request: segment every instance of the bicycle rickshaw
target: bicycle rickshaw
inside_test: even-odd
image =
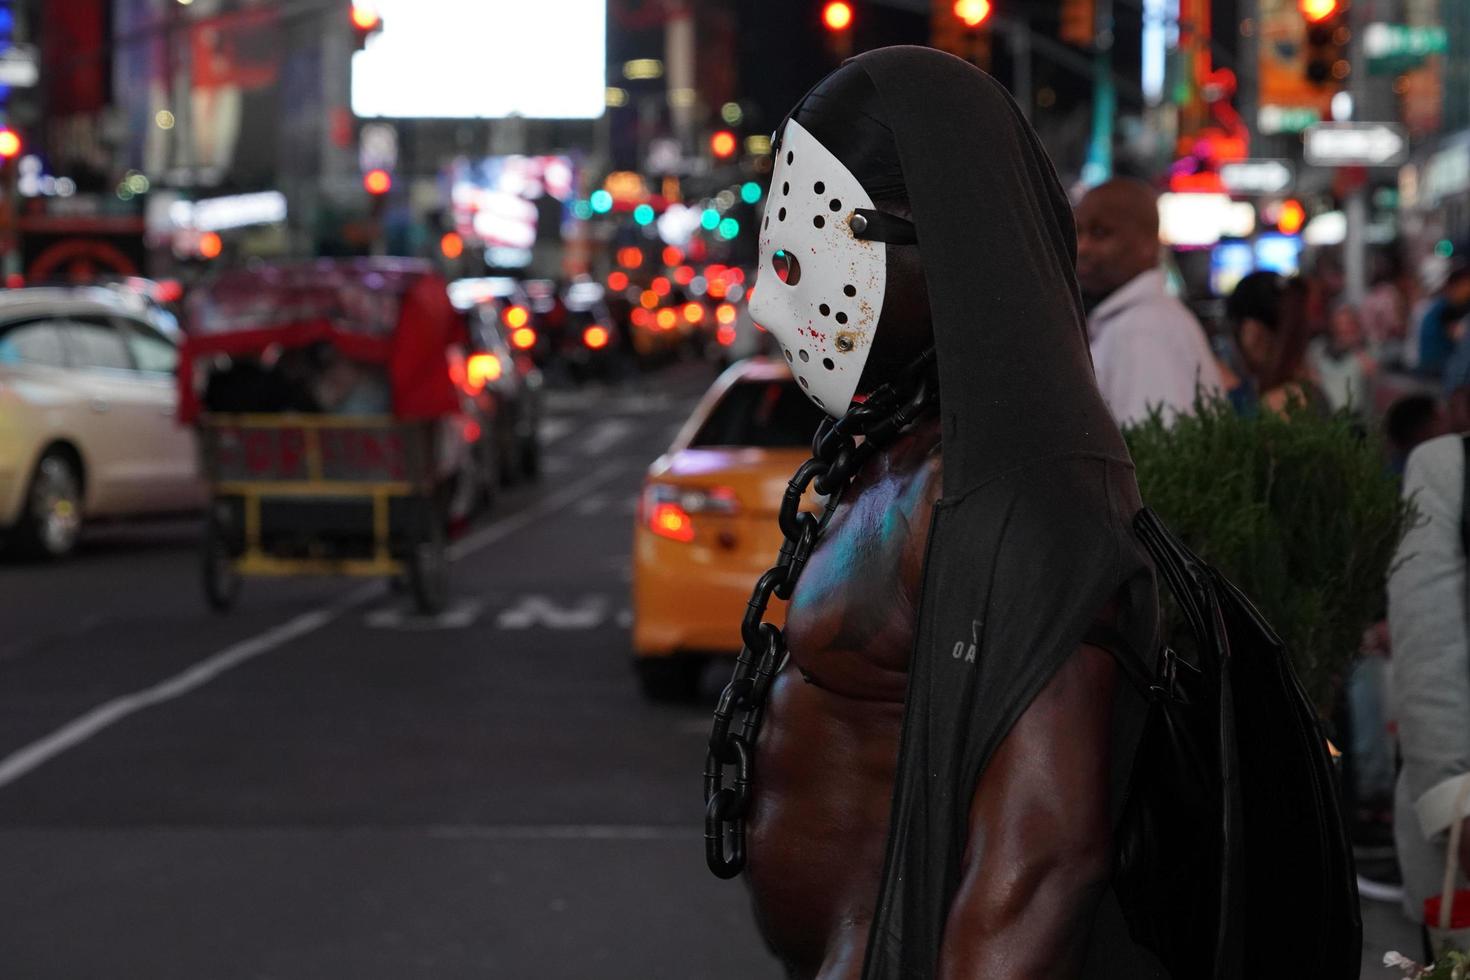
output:
[[[198,429],[202,471],[211,491],[201,559],[206,600],[218,611],[232,607],[245,577],[311,575],[379,576],[406,581],[421,612],[437,611],[447,599],[445,423],[457,419],[461,403],[448,365],[463,328],[447,298],[445,282],[424,263],[401,260],[328,260],[226,273],[195,292],[189,303],[189,334],[182,348],[179,372],[180,418]],[[312,402],[313,373],[324,363],[347,366],[368,396],[345,398],[335,407]]]

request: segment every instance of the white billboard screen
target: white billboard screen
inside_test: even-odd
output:
[[[353,57],[351,101],[358,117],[417,118],[597,118],[604,112],[606,83],[605,0],[377,0],[383,28]]]

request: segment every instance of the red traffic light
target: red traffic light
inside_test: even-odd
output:
[[[735,154],[737,146],[737,140],[734,134],[727,130],[721,130],[712,135],[710,142],[711,151],[716,158],[727,159]]]
[[[827,30],[835,32],[845,31],[851,26],[854,14],[850,4],[839,0],[825,4],[822,13],[822,21]]]
[[[4,127],[0,132],[0,157],[9,160],[19,155],[22,149],[22,142],[19,136],[12,130]]]
[[[956,0],[953,6],[953,13],[969,28],[977,28],[984,24],[989,18],[992,12],[992,3],[988,0]]]
[[[363,178],[363,185],[368,193],[376,196],[385,194],[391,189],[392,183],[391,175],[386,170],[380,169],[374,169],[367,172]]]
[[[1281,204],[1277,224],[1278,230],[1285,234],[1294,235],[1301,231],[1306,221],[1306,211],[1302,204],[1294,199],[1288,199]]]
[[[350,15],[351,23],[357,30],[366,33],[376,30],[381,26],[381,17],[374,4],[362,2],[354,2],[351,7]]]
[[[1300,10],[1308,22],[1316,23],[1333,16],[1339,12],[1340,5],[1339,0],[1299,0]]]

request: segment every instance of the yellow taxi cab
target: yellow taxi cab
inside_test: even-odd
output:
[[[658,700],[688,698],[697,691],[703,668],[711,656],[733,656],[741,650],[740,625],[755,579],[775,563],[783,539],[776,519],[787,482],[811,453],[811,440],[823,415],[803,394],[785,363],[757,358],[736,363],[717,379],[664,454],[649,467],[638,508],[633,553],[633,649],[635,666],[645,695]],[[772,599],[770,620],[779,624],[784,619],[784,603]],[[810,493],[803,508],[816,510],[818,498]]]

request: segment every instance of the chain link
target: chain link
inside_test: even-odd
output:
[[[813,438],[813,454],[787,483],[778,518],[784,539],[776,564],[758,579],[741,625],[742,650],[736,660],[733,676],[717,702],[704,768],[705,830],[706,861],[711,871],[723,880],[737,876],[746,864],[745,822],[753,793],[753,760],[770,690],[786,661],[787,650],[782,629],[765,620],[771,596],[788,601],[821,535],[833,517],[852,479],[867,461],[915,423],[932,406],[931,349],[905,373],[907,398],[896,387],[885,386],[837,420],[825,419]],[[802,499],[811,488],[828,499],[820,516],[801,510]]]

